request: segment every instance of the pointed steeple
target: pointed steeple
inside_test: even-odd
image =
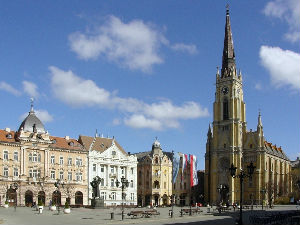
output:
[[[31,103],[30,114],[34,114],[34,98],[32,98],[30,99]]]
[[[229,11],[229,5],[227,5],[226,8],[226,18],[225,31],[224,44],[222,62],[222,66],[221,77],[228,76],[231,70],[235,70],[232,68],[236,68],[235,61],[235,56],[233,42],[231,29]]]
[[[210,123],[209,126],[207,136],[208,138],[212,137],[212,133]]]
[[[261,114],[260,110],[259,112],[258,119],[258,127],[262,127]]]

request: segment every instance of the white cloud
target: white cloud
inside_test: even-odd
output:
[[[23,84],[23,88],[25,93],[26,93],[31,97],[38,98],[39,95],[37,90],[38,86],[37,88],[36,84],[33,83],[28,81],[24,81],[22,82]]]
[[[205,108],[194,102],[186,102],[179,106],[174,105],[170,100],[165,100],[150,104],[134,98],[123,98],[116,96],[116,93],[111,93],[104,89],[97,86],[97,84],[90,80],[84,80],[71,71],[65,71],[53,66],[49,67],[51,75],[51,87],[55,97],[69,105],[79,107],[90,106],[96,106],[109,109],[116,109],[127,114],[123,124],[136,128],[148,128],[157,130],[161,130],[167,128],[178,128],[180,125],[179,120],[195,119],[201,117],[205,117],[209,115],[207,108]]]
[[[256,83],[254,87],[256,90],[262,90],[262,86],[261,83]]]
[[[37,117],[44,123],[50,122],[53,121],[53,117],[52,115],[47,112],[49,111],[43,110],[34,110]],[[20,120],[24,120],[28,115],[28,113],[25,113],[20,116]]]
[[[150,72],[154,65],[160,64],[164,61],[159,51],[162,45],[169,47],[173,50],[187,52],[194,55],[197,51],[196,45],[189,45],[181,43],[172,45],[169,42],[161,32],[152,25],[144,23],[142,20],[133,20],[127,23],[123,22],[118,18],[114,16],[110,16],[106,22],[93,33],[88,32],[86,33],[76,32],[69,35],[69,39],[71,50],[77,54],[80,59],[88,60],[92,59],[95,60],[101,56],[124,67],[134,70],[140,70],[144,72]]]
[[[273,0],[275,1],[268,2],[268,3],[264,9],[264,15],[269,16],[282,19],[282,20],[286,21],[289,26],[289,29],[285,36],[288,40],[292,42],[296,42],[300,40],[300,29],[299,31],[300,25],[300,1],[298,0]]]
[[[162,63],[163,59],[159,56],[158,52],[159,46],[166,41],[162,34],[149,25],[140,20],[134,20],[128,23],[124,23],[118,18],[114,16],[110,16],[107,22],[99,28],[95,34],[83,34],[78,32],[70,35],[69,38],[71,50],[77,54],[79,58],[87,60],[90,59],[95,59],[101,55],[112,61],[134,70],[141,70],[145,72],[150,71],[153,65]]]
[[[172,49],[176,51],[180,51],[189,53],[190,54],[195,54],[199,51],[197,51],[197,47],[196,46],[192,44],[191,45],[180,43],[179,43],[172,45],[171,48]]]
[[[129,118],[125,118],[124,121],[125,125],[135,128],[149,128],[155,130],[162,130],[162,126],[161,122],[155,119],[144,118],[146,117],[143,115],[138,114],[134,114]]]
[[[259,55],[261,60],[262,65],[268,70],[271,76],[271,81],[276,87],[280,87],[286,85],[295,90],[300,90],[300,69],[299,65],[300,59],[300,54],[287,50],[283,50],[279,47],[261,46]]]
[[[21,94],[22,93],[10,85],[5,82],[0,82],[0,90],[3,90],[8,92],[16,96],[20,96]]]

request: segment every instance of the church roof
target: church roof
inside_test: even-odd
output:
[[[235,55],[232,35],[230,22],[229,9],[227,5],[226,16],[225,32],[224,43],[223,53],[222,62],[222,68],[221,75],[223,78],[225,70],[228,71],[236,67],[235,62]]]
[[[278,157],[286,160],[290,160],[289,159],[284,152],[281,147],[276,147],[278,146],[274,145],[273,144],[266,141],[265,142],[265,149],[267,153]]]
[[[122,147],[115,139],[111,138],[95,137],[79,135],[79,141],[88,151],[90,148],[90,147],[94,140],[95,138],[95,141],[92,147],[92,150],[97,150],[95,151],[103,152],[107,149],[112,146],[113,140],[115,144],[124,154],[127,154],[125,150]]]

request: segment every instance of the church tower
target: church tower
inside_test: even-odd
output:
[[[216,80],[216,85],[215,100],[213,106],[213,117],[212,132],[210,126],[208,132],[206,150],[206,169],[206,180],[205,188],[207,191],[206,201],[213,203],[234,199],[234,191],[230,194],[228,190],[234,190],[235,185],[233,184],[234,180],[230,178],[228,169],[233,162],[239,169],[242,165],[243,134],[246,132],[246,127],[245,104],[243,100],[243,95],[242,76],[241,71],[237,72],[232,34],[230,22],[229,10],[227,7],[226,14],[225,32],[221,72],[217,67]]]

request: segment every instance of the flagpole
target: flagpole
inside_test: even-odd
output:
[[[173,218],[174,210],[173,212],[174,206],[174,197],[173,190],[174,186],[173,181],[173,176],[174,170],[173,172],[174,167],[173,162],[174,164],[174,150],[172,150],[172,176],[171,180],[172,179],[171,181],[172,185],[172,190],[171,188],[172,192],[171,196],[172,200],[171,198],[172,209],[171,218]]]

